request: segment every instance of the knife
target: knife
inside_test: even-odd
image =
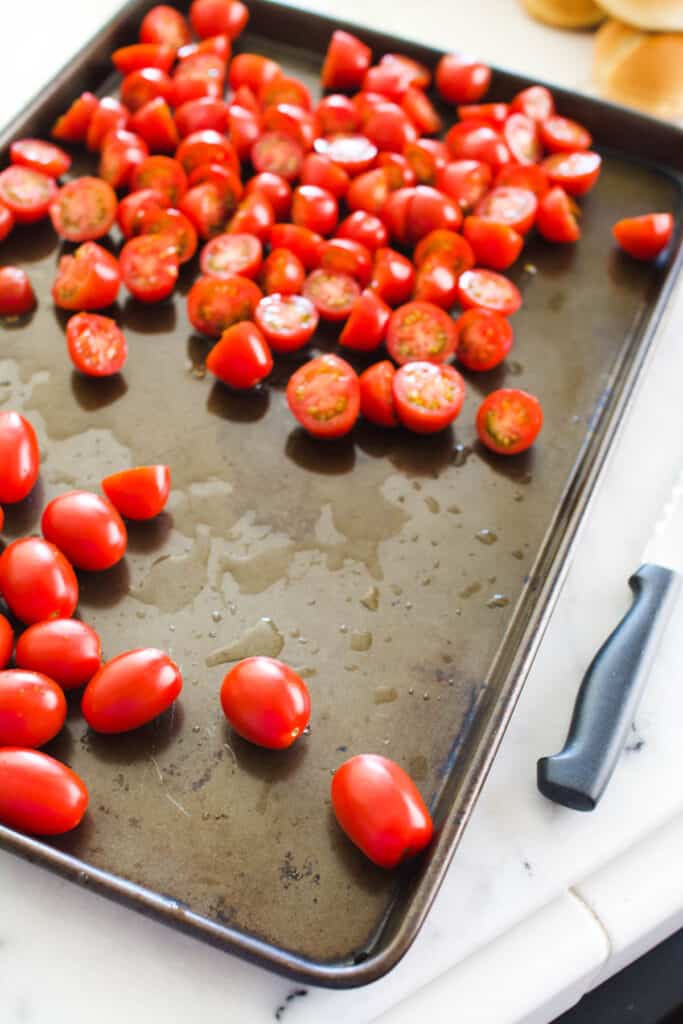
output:
[[[595,808],[607,785],[626,742],[658,646],[681,586],[683,563],[683,474],[682,472],[644,553],[643,565],[628,580],[634,599],[629,610],[595,656],[584,677],[576,699],[572,718],[564,748],[557,754],[539,759],[537,765],[537,783],[539,791],[550,800],[576,810],[589,811]]]

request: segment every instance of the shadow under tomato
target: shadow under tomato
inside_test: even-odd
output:
[[[88,728],[83,735],[81,741],[84,747],[102,763],[116,765],[132,765],[148,759],[163,752],[176,740],[183,727],[184,715],[182,703],[175,701],[173,705],[154,720],[138,728],[125,733],[110,735],[96,732]]]
[[[136,521],[126,520],[128,539],[128,550],[137,553],[149,553],[155,551],[165,543],[173,527],[173,517],[167,512],[162,512],[152,520],[146,521]]]
[[[389,872],[373,864],[359,848],[355,846],[342,830],[336,819],[333,809],[328,807],[326,817],[326,825],[334,857],[340,862],[343,875],[349,878],[352,886],[375,896],[378,890],[384,890],[388,894],[393,890],[398,888],[397,872]]]
[[[533,235],[527,239],[522,257],[517,264],[505,272],[524,293],[527,288],[532,288],[537,274],[546,279],[566,275],[578,258],[577,247],[572,244],[556,244],[548,242],[539,236]],[[528,272],[530,266],[535,268],[535,272]]]
[[[66,724],[57,736],[41,749],[47,754],[65,763],[69,763],[74,751],[75,741],[72,732]],[[76,728],[83,723],[81,717],[81,723],[75,723]],[[67,722],[70,716],[67,716]]]
[[[17,263],[21,265],[37,262],[46,258],[57,249],[59,243],[49,218],[34,224],[15,226],[10,235],[3,243],[2,250],[2,261],[5,265]]]
[[[180,266],[178,279],[176,284],[175,293],[182,296],[186,296],[199,275],[199,262],[196,255],[193,258]]]
[[[45,501],[43,481],[41,477],[39,477],[32,491],[23,501],[3,506],[5,515],[3,534],[7,537],[14,539],[37,532]]]
[[[519,454],[510,456],[493,452],[480,441],[476,441],[473,450],[494,472],[508,479],[521,485],[526,485],[531,481],[535,467],[536,455],[533,447]]]
[[[452,462],[454,445],[454,434],[452,426],[431,435],[420,435],[400,427],[387,429],[376,426],[366,421],[361,421],[355,429],[354,436],[359,448],[366,454],[374,458],[387,458],[400,471],[410,476],[435,476]]]
[[[267,386],[263,386],[247,391],[239,391],[233,390],[219,381],[215,381],[212,387],[207,400],[207,409],[209,413],[234,422],[246,423],[255,422],[263,418],[269,408],[270,396]]]
[[[117,401],[127,393],[128,387],[126,380],[121,374],[98,378],[85,375],[73,370],[71,377],[71,389],[75,400],[82,410],[90,413],[106,407]]]
[[[267,381],[268,386],[274,390],[284,392],[293,373],[314,357],[307,345],[303,348],[289,353],[273,353],[274,359],[274,367]]]
[[[288,434],[285,446],[285,455],[301,468],[315,473],[327,475],[338,475],[350,473],[355,464],[356,456],[353,435],[348,435],[335,440],[328,440],[311,437],[302,427],[297,427]]]
[[[482,398],[496,390],[509,386],[510,371],[507,365],[503,363],[490,371],[469,371],[461,367],[457,367],[466,380],[468,389],[479,394]]]
[[[276,783],[285,780],[301,769],[302,763],[307,754],[307,737],[303,736],[286,750],[270,750],[248,742],[240,736],[225,721],[224,726],[225,740],[233,751],[239,767],[248,774],[268,783]]]
[[[122,329],[129,329],[140,334],[151,334],[170,333],[175,329],[177,320],[176,311],[172,298],[159,303],[146,304],[128,295],[123,305],[118,322]]]
[[[79,592],[79,605],[87,607],[97,607],[101,608],[112,607],[116,604],[128,593],[130,582],[130,571],[127,561],[124,559],[110,569],[99,572],[78,571]],[[84,617],[87,622],[87,613]]]

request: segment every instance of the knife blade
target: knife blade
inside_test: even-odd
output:
[[[540,759],[537,764],[537,783],[539,791],[550,800],[576,810],[589,811],[596,807],[611,777],[625,744],[661,638],[681,588],[683,568],[683,471],[662,511],[644,553],[642,566],[628,580],[633,596],[631,607],[594,657],[584,676],[577,696],[565,745],[559,753]]]

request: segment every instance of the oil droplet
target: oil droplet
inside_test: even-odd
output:
[[[414,688],[412,687],[408,689],[408,694],[412,696],[413,694],[414,696]]]
[[[339,627],[339,632],[345,635],[348,631],[348,626],[345,624],[341,624]]]
[[[216,609],[212,611],[211,616],[212,620],[217,623],[221,621],[223,616],[219,610]]]
[[[522,550],[518,549],[511,551],[512,556],[516,559],[521,560],[524,558],[524,554]]]
[[[526,262],[523,267],[524,272],[532,276],[537,274],[538,269],[534,263]]]
[[[237,606],[236,605],[233,601],[229,601],[227,605],[228,610],[231,615],[235,615],[237,610]]]
[[[424,692],[423,695],[423,699],[424,701],[428,701],[430,700],[430,696],[428,692]]]
[[[430,585],[432,581],[432,577],[428,575],[428,576],[423,577],[421,580],[421,584],[422,586],[426,586]]]
[[[425,496],[424,500],[425,504],[431,513],[438,514],[440,511],[440,504],[434,497],[430,496]]]
[[[368,591],[361,599],[361,603],[370,610],[376,611],[379,605],[379,591],[376,586],[372,586]]]
[[[358,671],[359,666],[355,664],[348,664],[344,665],[344,670],[350,672],[354,672]]]
[[[502,594],[494,594],[486,603],[487,608],[494,608],[505,607],[510,603],[510,599],[506,596]]]
[[[412,481],[412,486],[415,491],[420,491],[422,488],[422,484],[418,481]]]
[[[302,731],[302,735],[307,736],[311,735],[311,727],[309,723]]]
[[[487,546],[493,545],[498,539],[498,535],[490,529],[485,528],[478,531],[475,535],[476,539],[481,543]]]
[[[137,610],[136,611],[136,617],[141,620],[146,618],[146,613],[143,609],[139,609]]]
[[[470,445],[465,445],[461,443],[454,444],[452,460],[453,464],[457,467],[465,466],[470,456],[473,454],[473,449]]]
[[[406,600],[405,605],[406,610],[410,610],[413,608],[413,604],[411,601],[407,601]]]
[[[399,584],[393,583],[390,588],[393,594],[399,596],[403,593],[403,589]]]
[[[454,504],[448,507],[447,511],[451,514],[459,514],[463,511],[458,505]]]
[[[360,652],[368,651],[372,645],[373,637],[371,632],[366,632],[356,631],[351,634],[350,641],[350,645],[352,650]]]
[[[398,699],[398,692],[394,687],[380,686],[375,691],[373,697],[374,703],[380,705],[378,704],[392,703]]]
[[[488,578],[488,583],[491,584],[495,584],[497,578],[496,576],[492,576]]]
[[[521,493],[517,492],[513,497],[513,501],[520,503],[524,501],[524,497]]]
[[[409,760],[408,770],[412,778],[418,781],[424,780],[426,778],[428,771],[428,763],[427,758],[423,755],[416,755]]]
[[[263,617],[240,637],[232,643],[210,653],[205,660],[206,666],[211,667],[255,656],[264,656],[277,657],[284,645],[284,638],[270,617]]]
[[[466,599],[472,596],[481,590],[482,586],[480,582],[476,581],[473,581],[464,588],[459,594],[460,597]]]
[[[174,632],[175,632],[175,628],[176,628],[174,624],[169,624],[169,631]]]
[[[192,728],[192,732],[196,734],[200,732],[201,731],[201,727],[197,724],[195,724]]]

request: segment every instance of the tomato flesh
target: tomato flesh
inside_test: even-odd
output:
[[[48,214],[51,204],[58,192],[58,187],[53,178],[41,172],[28,167],[15,164],[0,172],[0,200],[11,212],[17,224],[33,223],[43,218]]]
[[[448,314],[441,308],[431,303],[420,301],[413,301],[401,306],[393,312],[387,327],[386,344],[389,354],[400,365],[415,361],[426,361],[436,363],[444,363],[450,359],[455,349],[455,335],[453,322]]]
[[[28,167],[54,178],[60,177],[68,171],[71,165],[71,157],[63,150],[53,144],[40,139],[26,138],[14,141],[10,147],[10,159],[12,163]]]
[[[479,407],[476,419],[477,432],[482,443],[491,450],[499,454],[513,455],[526,450],[533,444],[541,429],[543,422],[543,413],[540,403],[536,397],[518,389],[501,389],[489,394]]]
[[[118,295],[121,278],[118,262],[114,256],[95,242],[89,241],[80,246],[72,255],[64,255],[59,262],[57,275],[52,288],[52,296],[56,306],[63,309],[90,311],[104,308],[114,303]]]
[[[106,377],[121,372],[127,360],[127,344],[124,335],[113,319],[96,314],[83,312],[73,315],[67,323],[66,334],[68,353],[75,367],[85,375],[93,377]]]
[[[393,393],[393,381],[396,371],[394,365],[388,359],[372,365],[359,376],[361,413],[365,418],[376,425],[389,428],[397,427],[399,423],[394,406]]]
[[[546,172],[551,184],[561,186],[569,195],[578,196],[584,195],[595,185],[600,173],[602,160],[598,153],[588,151],[582,151],[568,154],[559,153],[552,155],[543,161],[542,167]]]
[[[463,308],[480,308],[491,309],[505,316],[511,315],[519,309],[522,303],[521,293],[512,282],[495,271],[479,268],[475,268],[464,272],[460,277],[458,284],[458,298]]]
[[[475,308],[465,311],[455,323],[456,337],[456,358],[463,366],[472,371],[483,372],[492,370],[504,360],[513,346],[514,336],[512,327],[508,321],[495,311]]]
[[[103,665],[86,686],[80,707],[90,728],[97,732],[107,734],[118,734],[139,728],[156,718],[171,706],[182,690],[182,677],[178,666],[162,651],[152,648],[142,648],[123,653]]]
[[[50,208],[50,215],[55,230],[61,237],[73,242],[80,242],[97,239],[107,234],[115,220],[117,209],[117,197],[111,185],[99,178],[86,176],[74,180],[62,187]]]
[[[179,271],[178,247],[173,235],[148,234],[127,240],[120,253],[120,269],[123,282],[132,295],[140,301],[155,303],[167,298],[172,292],[177,280]]]
[[[313,304],[322,318],[334,322],[344,320],[349,316],[354,304],[360,293],[360,286],[356,279],[346,273],[327,270],[320,268],[309,274],[304,284],[303,293]]]
[[[426,434],[438,432],[454,421],[460,413],[465,397],[465,383],[461,375],[451,366],[422,361],[413,361],[400,367],[393,380],[393,395],[396,412],[401,423],[415,433]]]
[[[188,263],[193,257],[196,251],[198,242],[196,229],[188,217],[179,210],[172,208],[163,209],[150,207],[142,215],[138,223],[138,230],[141,235],[149,235],[162,236],[172,244],[180,264]]]
[[[289,407],[295,417],[309,433],[318,438],[335,439],[344,436],[353,428],[360,412],[360,387],[356,373],[346,361],[332,354],[326,354],[306,363],[293,374],[288,382],[286,395]]]
[[[146,521],[159,515],[165,506],[170,492],[171,478],[169,466],[161,464],[146,466],[142,466],[120,471],[103,479],[101,485],[104,493],[120,514],[126,518],[137,521]]]
[[[22,633],[17,642],[15,659],[17,667],[44,674],[65,690],[76,689],[86,684],[100,667],[101,657],[101,643],[96,631],[86,624],[74,619],[53,619],[32,625]]]
[[[316,331],[319,320],[318,312],[312,301],[303,295],[273,293],[261,299],[255,310],[255,320],[273,350],[280,353],[294,351],[306,345]]]

